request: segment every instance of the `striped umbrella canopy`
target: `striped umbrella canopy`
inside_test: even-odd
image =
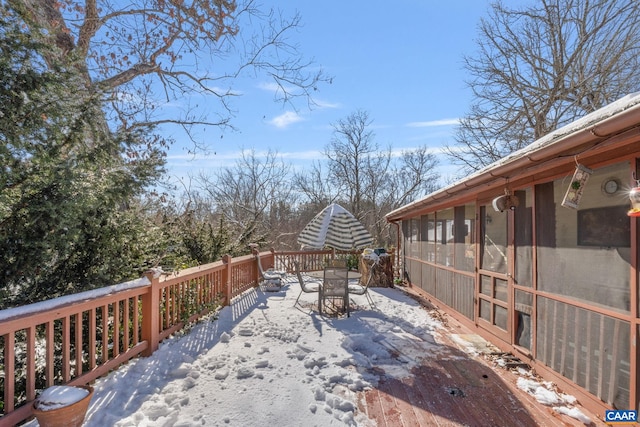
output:
[[[355,216],[341,206],[335,203],[326,207],[311,220],[304,228],[301,232],[298,238],[298,242],[304,247],[317,249],[321,249],[325,247],[330,247],[341,250],[347,250],[363,248],[372,244],[373,240],[372,236]]]

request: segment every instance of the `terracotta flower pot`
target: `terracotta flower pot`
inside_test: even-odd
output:
[[[88,391],[86,396],[75,402],[68,405],[47,410],[45,406],[41,402],[39,398],[34,401],[33,408],[34,414],[38,421],[40,427],[79,427],[83,424],[93,393],[93,387],[89,386],[74,386]]]

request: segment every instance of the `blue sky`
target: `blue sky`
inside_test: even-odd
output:
[[[201,172],[212,174],[219,166],[232,166],[242,150],[254,149],[258,154],[270,149],[277,151],[284,161],[296,167],[306,167],[313,159],[322,159],[321,153],[332,137],[332,124],[359,109],[368,111],[377,143],[382,147],[389,145],[398,150],[427,145],[436,155],[444,144],[453,144],[453,132],[456,120],[467,112],[471,96],[461,57],[474,54],[478,20],[488,12],[490,0],[404,0],[393,3],[386,1],[262,1],[265,6],[278,8],[287,16],[300,12],[302,24],[297,31],[289,34],[289,42],[297,45],[306,58],[310,58],[334,79],[332,84],[322,85],[314,98],[318,105],[309,110],[306,103],[300,103],[297,109],[274,101],[268,81],[260,76],[238,80],[233,88],[243,94],[232,102],[237,113],[232,122],[238,131],[205,130],[197,134],[198,140],[209,145],[216,154],[194,158],[186,151],[189,144],[180,135],[175,135],[178,141],[169,153],[168,164],[171,174],[183,179]],[[442,158],[439,172],[445,177],[456,171]]]

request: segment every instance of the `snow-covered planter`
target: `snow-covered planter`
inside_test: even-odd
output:
[[[83,424],[85,417],[93,392],[93,388],[89,386],[53,386],[46,389],[35,401],[33,405],[34,414],[38,421],[40,427],[79,427]]]

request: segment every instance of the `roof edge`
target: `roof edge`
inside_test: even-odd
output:
[[[594,140],[603,140],[634,127],[640,126],[640,91],[626,96],[567,125],[546,135],[527,146],[510,154],[486,167],[464,178],[427,195],[420,199],[389,212],[385,217],[389,223],[402,219],[402,215],[464,190],[494,181],[519,169],[531,163],[543,163],[557,157],[559,153]]]

